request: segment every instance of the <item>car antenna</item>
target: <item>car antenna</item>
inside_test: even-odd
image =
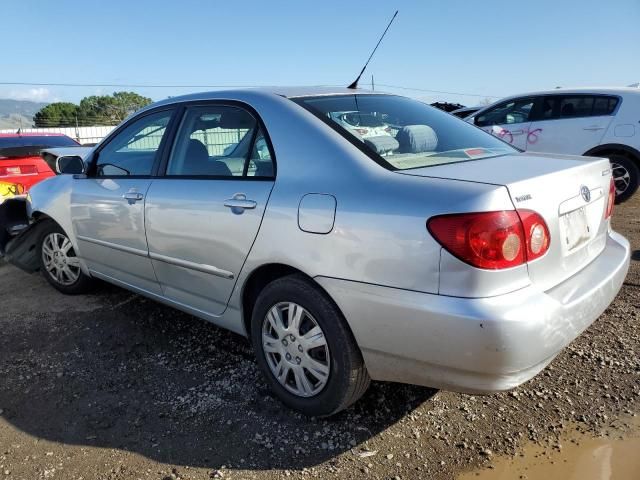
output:
[[[352,89],[356,89],[359,81],[365,70],[367,66],[387,32],[398,13],[397,9],[394,14],[383,33],[375,47],[369,57],[358,76],[347,88]]]

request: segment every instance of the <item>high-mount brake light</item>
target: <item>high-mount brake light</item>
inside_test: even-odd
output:
[[[430,218],[427,223],[428,230],[445,249],[461,260],[477,268],[496,270],[514,267],[536,259],[545,254],[549,247],[550,237],[548,228],[544,220],[538,213],[528,210],[498,211],[443,215]]]

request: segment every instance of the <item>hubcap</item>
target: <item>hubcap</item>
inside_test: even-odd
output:
[[[301,397],[310,397],[319,393],[324,387],[329,379],[330,367],[330,354],[324,333],[317,322],[309,312],[298,304],[291,302],[284,302],[274,305],[268,312],[263,322],[262,335],[263,350],[270,370],[281,385],[290,392]]]
[[[80,264],[70,241],[65,235],[58,233],[50,233],[44,238],[42,246],[42,257],[43,263],[48,274],[58,283],[66,286],[71,285],[78,280],[80,273]]]
[[[629,186],[630,182],[630,175],[627,169],[623,166],[617,163],[611,163],[612,169],[612,174],[615,186],[616,196],[621,194],[625,192]]]

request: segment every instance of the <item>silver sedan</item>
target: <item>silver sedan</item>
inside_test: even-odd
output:
[[[39,270],[56,289],[71,294],[85,292],[95,278],[111,282],[249,337],[268,383],[284,403],[309,415],[331,415],[349,406],[365,392],[371,379],[411,383],[468,392],[490,392],[510,389],[532,378],[605,310],[620,289],[629,265],[629,243],[610,228],[614,192],[608,160],[568,156],[525,154],[469,124],[410,98],[357,90],[282,89],[215,92],[172,98],[152,105],[130,117],[83,158],[71,156],[57,158],[58,175],[33,187],[27,199],[6,201],[0,208],[0,247],[8,260],[28,271]],[[348,111],[349,126],[339,120]]]

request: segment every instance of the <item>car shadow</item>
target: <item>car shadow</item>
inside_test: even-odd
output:
[[[4,420],[32,436],[66,444],[112,448],[138,453],[157,461],[184,466],[210,468],[263,469],[277,468],[298,470],[324,462],[350,449],[361,451],[367,441],[403,418],[436,394],[436,390],[412,386],[375,382],[361,400],[348,410],[328,419],[309,418],[288,409],[272,396],[256,366],[250,346],[244,338],[172,309],[108,286],[100,295],[102,306],[90,312],[74,311],[22,315],[17,314],[0,321],[3,333],[0,337],[0,404]]]

